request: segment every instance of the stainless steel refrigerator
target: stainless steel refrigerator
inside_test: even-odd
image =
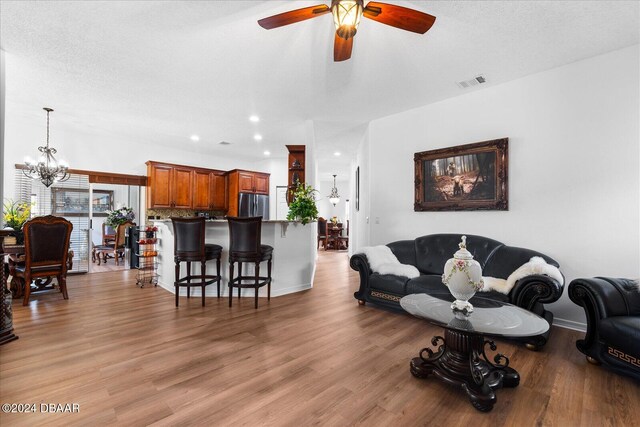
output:
[[[238,217],[251,217],[262,216],[263,220],[269,220],[269,195],[262,195],[246,193],[239,193],[238,210]]]

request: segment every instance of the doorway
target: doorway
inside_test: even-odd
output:
[[[109,212],[130,208],[133,213],[133,220],[137,225],[141,224],[140,187],[135,185],[90,183],[90,194],[91,204],[89,208],[90,214],[89,241],[91,249],[88,273],[94,273],[125,270],[130,268],[130,252],[127,244],[121,251],[105,251],[96,249],[108,245],[113,245],[118,237],[116,233],[117,229],[113,224],[109,224],[108,218]]]

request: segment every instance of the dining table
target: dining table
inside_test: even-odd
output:
[[[10,291],[14,299],[23,298],[25,286],[23,279],[16,277],[16,268],[20,267],[25,265],[25,244],[3,244],[2,251],[6,259],[8,275],[7,280],[7,286]],[[41,279],[35,279],[34,284],[37,290],[41,290],[50,285],[54,277],[48,277]],[[69,250],[67,261],[67,269],[71,270],[73,266],[73,260],[74,252]]]
[[[327,229],[329,236],[327,249],[331,249],[338,250],[347,249],[345,242],[341,239],[344,228],[341,224],[335,225],[328,223],[327,225]]]

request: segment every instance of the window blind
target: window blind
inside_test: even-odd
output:
[[[41,182],[25,176],[21,169],[15,168],[15,199],[31,204],[31,217],[50,215],[60,216],[70,221],[73,225],[70,241],[70,250],[74,252],[72,272],[88,272],[88,267],[90,250],[89,235],[89,175],[75,174],[70,174],[70,178],[66,182],[55,183],[49,188],[45,187]]]

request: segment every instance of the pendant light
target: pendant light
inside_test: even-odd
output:
[[[338,176],[334,174],[333,176],[334,180],[334,184],[330,194],[329,196],[329,200],[333,205],[334,207],[339,203],[340,199],[336,185],[336,176]]]
[[[49,142],[49,116],[53,109],[45,107],[43,108],[47,113],[47,124],[46,145],[38,147],[39,152],[41,153],[37,162],[28,157],[24,159],[27,168],[23,170],[24,175],[32,179],[39,179],[47,188],[56,182],[62,182],[68,180],[70,176],[68,172],[68,165],[63,161],[57,161],[54,156],[58,151],[54,148],[50,147]]]

